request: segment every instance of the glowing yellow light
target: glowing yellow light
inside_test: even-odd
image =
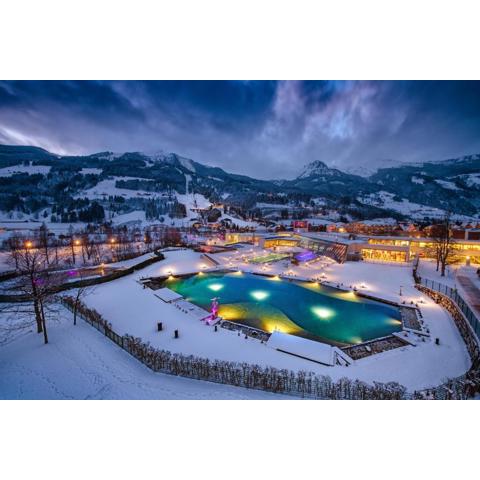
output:
[[[330,318],[335,313],[330,309],[322,307],[312,307],[312,312],[317,316],[323,320]]]
[[[217,284],[212,284],[208,286],[208,288],[214,291],[218,291],[222,289],[224,286],[224,285],[216,283]]]
[[[75,245],[80,245],[80,240],[75,240]]]
[[[169,282],[170,281],[174,279],[174,276],[170,274],[168,278]]]
[[[264,291],[257,290],[252,292],[251,291],[251,296],[260,301],[266,299],[269,295],[270,294]]]
[[[110,241],[112,244],[115,243],[115,239],[113,238],[111,238]]]
[[[352,337],[351,339],[351,343],[355,344],[359,344],[362,343],[363,339],[362,341],[361,337]]]
[[[390,325],[394,325],[395,326],[400,325],[403,323],[399,320],[395,319],[388,319],[386,323]]]
[[[25,244],[26,248],[31,248],[33,244],[32,243],[31,241],[27,241]]]

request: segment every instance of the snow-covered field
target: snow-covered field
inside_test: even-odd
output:
[[[404,198],[396,200],[394,194],[384,191],[379,192],[357,197],[357,200],[364,204],[396,211],[413,219],[422,219],[426,217],[433,218],[442,218],[446,214],[445,210],[412,202]],[[453,214],[452,217],[454,220],[467,221],[476,220],[476,217],[458,214]],[[457,188],[453,182],[450,182],[438,180],[437,183],[441,184],[442,188],[452,190]],[[412,176],[413,183],[419,183],[420,180],[414,181]]]
[[[15,174],[26,173],[30,175],[37,174],[41,174],[45,175],[49,173],[51,169],[51,166],[39,165],[32,165],[30,162],[30,165],[17,165],[9,167],[0,168],[0,177],[9,177]]]
[[[466,182],[466,183],[469,187],[478,188],[480,187],[480,174],[476,173],[472,173],[472,174],[459,175],[458,178],[460,178]]]
[[[335,379],[346,376],[367,381],[397,381],[411,390],[429,387],[439,384],[446,378],[462,374],[470,367],[470,360],[462,340],[451,318],[443,309],[427,298],[421,307],[424,319],[431,332],[431,338],[416,345],[393,350],[357,361],[350,367],[325,367],[309,361],[287,355],[272,349],[254,339],[239,337],[236,333],[223,329],[217,331],[200,321],[198,315],[186,313],[156,297],[154,291],[142,288],[138,281],[139,277],[147,277],[200,271],[205,264],[200,254],[187,250],[166,252],[166,260],[152,265],[133,275],[97,287],[92,295],[86,298],[86,303],[100,312],[112,324],[114,329],[121,334],[128,333],[139,337],[157,347],[176,352],[232,361],[242,361],[297,370],[307,370],[328,375]],[[417,299],[421,296],[414,287],[410,268],[353,262],[341,265],[328,263],[324,266],[296,267],[294,272],[300,277],[307,277],[324,272],[333,284],[342,283],[347,286],[366,284],[366,292],[387,299],[398,301],[401,285],[404,300]],[[228,266],[230,260],[245,269],[262,271],[262,266],[243,265],[233,254],[215,254],[215,258]],[[269,273],[280,273],[285,270],[281,261],[270,267]],[[159,334],[156,330],[157,321],[163,321],[164,331]],[[177,328],[181,337],[175,340],[172,333]],[[440,346],[434,344],[436,337],[440,337]]]
[[[176,352],[218,359],[267,365],[294,370],[305,370],[331,376],[333,380],[345,377],[367,381],[398,381],[411,391],[435,386],[448,377],[458,376],[469,368],[470,360],[462,340],[450,316],[440,307],[425,297],[421,309],[432,337],[425,342],[409,336],[416,346],[407,346],[355,361],[353,365],[329,367],[279,352],[252,338],[247,339],[221,327],[217,332],[199,320],[198,310],[185,312],[159,299],[151,289],[142,287],[138,280],[143,277],[197,272],[209,266],[201,254],[188,250],[165,251],[166,260],[151,265],[134,274],[96,287],[84,300],[87,305],[99,311],[118,333],[137,336],[157,347]],[[0,347],[0,398],[285,398],[267,394],[153,373],[82,321],[74,328],[70,313],[64,311],[60,320],[50,324],[50,343],[45,347],[36,333],[25,334]],[[342,283],[347,287],[365,285],[367,293],[398,302],[401,285],[404,300],[417,299],[421,296],[414,288],[410,268],[359,262],[352,262],[341,265],[326,261],[308,266],[293,267],[293,274],[301,278],[324,273],[333,284]],[[244,263],[241,255],[257,255],[263,252],[258,249],[244,249],[239,253],[225,253],[212,255],[218,262],[227,266],[233,265],[249,271],[263,271],[264,267]],[[284,262],[277,262],[266,268],[269,273],[285,272]],[[164,331],[156,332],[157,321],[163,321]],[[174,329],[179,329],[180,339],[174,339]],[[437,337],[441,338],[439,347],[432,341]]]
[[[51,323],[49,331],[50,344],[44,345],[39,335],[29,332],[23,334],[6,345],[0,346],[0,399],[275,399],[290,398],[257,391],[172,376],[153,372],[107,339],[88,324],[80,322],[74,327],[71,314],[64,310],[58,322]]]
[[[473,311],[477,311],[475,305],[478,304],[476,292],[469,289],[465,290],[463,284],[462,277],[470,280],[474,286],[480,291],[480,278],[477,274],[478,265],[473,265],[469,266],[463,265],[451,265],[446,267],[445,276],[441,277],[441,272],[436,270],[436,262],[422,259],[419,264],[418,273],[423,278],[435,281],[448,286],[457,290],[467,304],[469,304]]]
[[[116,182],[120,180],[144,180],[146,179],[135,177],[121,177],[117,176],[110,179],[103,180],[93,187],[84,191],[77,195],[77,198],[102,199],[100,198],[111,196],[122,196],[125,198],[154,198],[159,196],[159,194],[142,190],[135,190],[115,187]]]
[[[456,282],[455,277],[455,270],[460,267],[456,266],[446,266],[445,276],[441,277],[441,272],[436,270],[436,262],[432,260],[421,259],[418,266],[418,274],[423,278],[439,282],[443,284],[447,285],[451,287],[455,287]]]
[[[3,272],[7,271],[12,270],[12,267],[10,263],[10,256],[8,252],[2,251],[0,251],[0,273]]]
[[[460,190],[456,185],[455,183],[450,181],[436,179],[435,182],[444,188],[448,190]]]
[[[103,170],[98,168],[83,168],[80,170],[80,174],[85,175],[91,174],[95,175],[99,175],[101,174]]]
[[[411,202],[408,199],[394,200],[395,195],[385,191],[380,191],[380,192],[367,195],[358,198],[359,201],[364,204],[393,210],[413,218],[422,218],[424,217],[439,218],[446,214],[443,210],[436,208]],[[417,181],[414,183],[418,183],[418,179]]]

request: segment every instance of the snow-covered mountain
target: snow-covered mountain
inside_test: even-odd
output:
[[[358,192],[371,192],[371,186],[368,181],[358,176],[349,174],[335,168],[328,167],[324,162],[317,160],[304,166],[300,174],[296,179],[284,182],[283,186],[291,189],[295,189],[317,195],[334,196],[338,196],[348,195],[352,192],[352,188]]]
[[[480,210],[480,186],[476,183],[480,170],[480,155],[469,155],[457,158],[434,162],[427,162],[411,164],[405,164],[397,167],[380,169],[377,173],[369,177],[370,182],[388,191],[413,202],[468,215],[476,215]]]
[[[384,159],[379,162],[375,164],[371,164],[367,161],[360,161],[354,165],[348,165],[340,170],[347,173],[367,178],[373,175],[383,168],[395,168],[399,166],[399,161],[392,159]],[[331,165],[336,168],[340,168],[335,164]]]
[[[322,176],[326,178],[340,175],[341,176],[343,172],[329,167],[323,162],[319,160],[317,160],[305,165],[305,166],[301,174],[296,179],[303,179],[314,176],[318,177]]]
[[[427,216],[448,210],[461,214],[472,216],[480,214],[480,155],[471,155],[443,161],[389,166],[385,165],[373,174],[358,175],[333,168],[318,159],[304,166],[294,180],[259,180],[251,177],[229,173],[220,168],[206,165],[176,154],[162,151],[148,152],[101,152],[84,156],[59,156],[36,147],[0,146],[0,210],[4,212],[27,204],[32,209],[57,202],[68,204],[69,199],[87,198],[91,201],[97,198],[105,202],[111,197],[122,197],[135,208],[142,208],[142,202],[173,192],[178,196],[195,193],[212,202],[221,202],[246,210],[265,204],[292,205],[301,208],[322,204],[324,208],[355,218],[372,218],[376,216],[390,216],[396,212],[399,216]]]

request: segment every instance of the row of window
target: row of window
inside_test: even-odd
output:
[[[417,249],[434,248],[436,243],[430,242],[418,241],[402,240],[384,239],[380,239],[370,238],[368,241],[369,244],[379,245],[400,246],[409,246],[413,249]],[[480,244],[452,243],[452,249],[463,250],[469,250],[480,251]]]
[[[364,260],[368,260],[388,262],[407,262],[407,252],[403,251],[393,251],[373,249],[362,249],[361,253]]]

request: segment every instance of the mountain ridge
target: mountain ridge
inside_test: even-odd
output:
[[[230,173],[219,167],[214,167],[174,153],[161,150],[154,152],[131,152],[115,153],[107,151],[75,156],[56,155],[42,148],[27,146],[0,145],[0,169],[22,164],[48,165],[55,174],[66,177],[67,191],[74,191],[76,187],[68,184],[68,171],[80,186],[86,183],[77,176],[84,169],[98,172],[87,177],[90,183],[97,183],[107,178],[127,177],[138,178],[136,182],[128,181],[121,184],[130,188],[152,191],[173,190],[184,194],[187,182],[191,191],[199,193],[213,201],[225,201],[243,208],[253,208],[257,201],[263,203],[270,201],[274,203],[285,197],[294,202],[310,203],[320,198],[328,206],[332,208],[341,203],[346,210],[356,209],[360,212],[375,207],[388,213],[392,204],[397,207],[404,201],[443,210],[449,210],[467,215],[478,215],[480,211],[480,154],[472,154],[436,162],[419,162],[381,168],[369,176],[361,176],[330,167],[322,160],[315,160],[304,165],[296,178],[289,180],[263,180],[248,176]],[[45,182],[52,183],[54,179],[50,178]],[[387,194],[378,195],[381,191]]]

